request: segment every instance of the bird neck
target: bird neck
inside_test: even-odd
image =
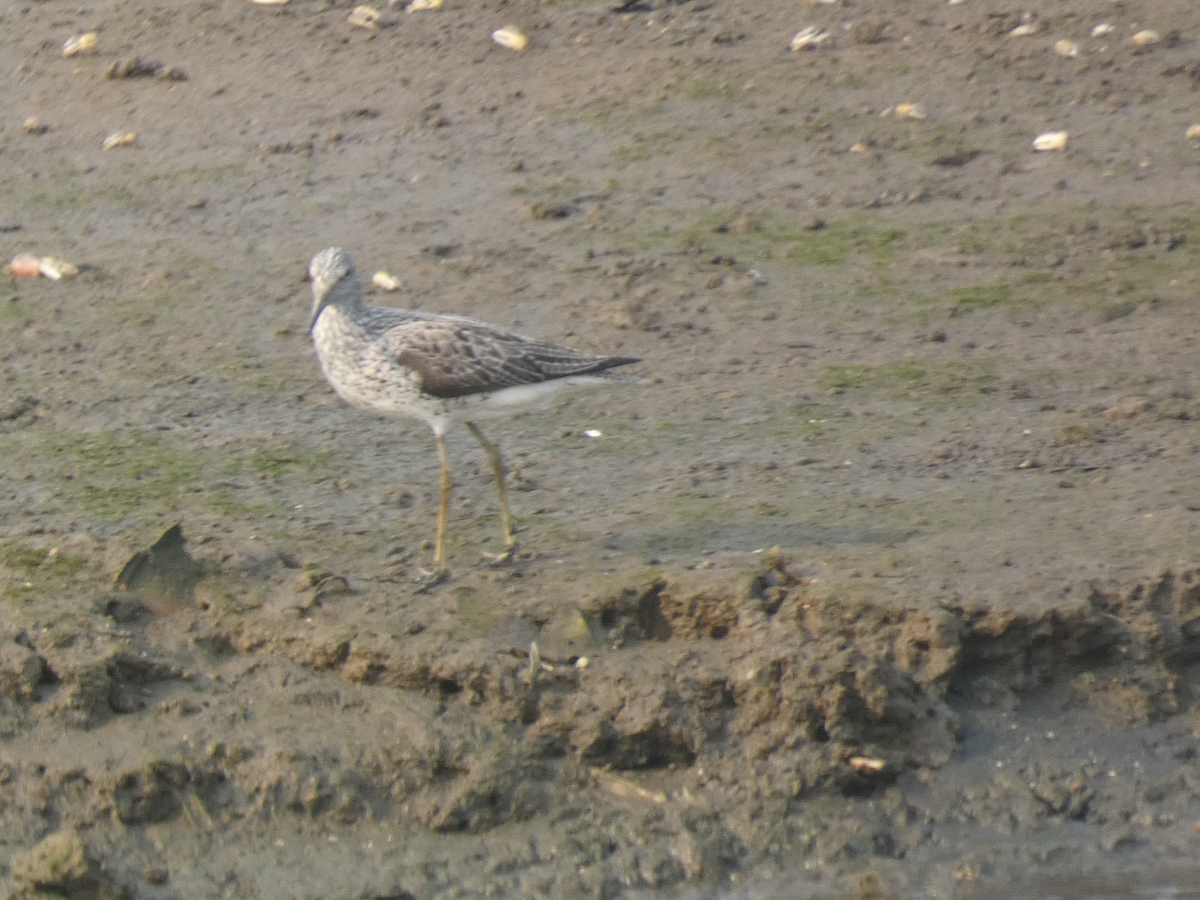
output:
[[[314,297],[312,317],[310,321],[310,330],[317,328],[321,320],[331,320],[335,318],[342,320],[346,323],[353,323],[360,319],[365,308],[362,298],[361,285],[355,276],[343,278],[329,287],[321,294]]]
[[[340,280],[330,288],[323,305],[327,307],[333,307],[352,316],[356,312],[364,307],[361,283],[358,278],[351,275]]]

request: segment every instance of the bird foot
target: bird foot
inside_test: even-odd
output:
[[[421,574],[417,581],[416,593],[425,593],[445,582],[449,580],[450,576],[450,571],[443,567],[430,572],[421,569]]]
[[[481,557],[486,561],[489,566],[498,567],[505,565],[511,562],[514,557],[517,550],[517,545],[515,542],[506,548],[503,552],[496,554],[484,552]]]

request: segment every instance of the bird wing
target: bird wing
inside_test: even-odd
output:
[[[637,360],[619,357],[595,357],[567,348],[534,340],[467,319],[447,317],[401,323],[389,329],[382,338],[386,352],[394,361],[419,377],[422,391],[433,397],[448,399],[601,371]]]

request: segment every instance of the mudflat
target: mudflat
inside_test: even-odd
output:
[[[79,268],[73,278],[0,278],[0,882],[4,896],[298,898],[1000,896],[1042,878],[1192,885],[1200,806],[1200,554],[1197,181],[1200,11],[1191,0],[1047,1],[1029,11],[979,2],[464,2],[413,12],[385,5],[353,25],[354,3],[30,1],[0,4],[0,256],[53,257]],[[309,340],[308,259],[326,246],[346,247],[369,283],[368,302],[461,314],[589,352],[637,357],[643,383],[579,392],[489,419],[484,430],[506,453],[519,550],[505,565],[484,557],[503,548],[487,460],[465,430],[448,435],[456,482],[445,583],[429,587],[439,462],[426,426],[378,419],[340,403],[323,380]],[[521,53],[491,40],[506,25],[528,38]],[[89,33],[95,47],[64,57],[65,42]]]

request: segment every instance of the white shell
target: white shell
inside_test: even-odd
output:
[[[797,52],[809,49],[814,49],[830,37],[828,32],[820,31],[814,26],[807,26],[799,31],[792,39],[790,43],[791,52]]]
[[[911,103],[901,103],[895,107],[894,114],[898,120],[924,120],[928,117],[924,108],[921,104]]]
[[[289,0],[252,0],[253,3],[263,5],[284,5],[291,1]]]
[[[63,56],[68,58],[74,56],[93,52],[98,46],[98,34],[94,32],[88,32],[71,38],[66,41],[63,48]]]
[[[1014,37],[1028,36],[1036,33],[1038,28],[1035,24],[1029,23],[1025,23],[1015,27],[1009,32],[1009,36]]]
[[[1040,152],[1063,151],[1067,149],[1069,141],[1069,133],[1064,131],[1045,133],[1037,136],[1033,142],[1033,150]]]
[[[352,26],[370,29],[375,28],[380,18],[381,14],[379,10],[373,7],[365,5],[361,5],[354,8],[347,18],[347,22]]]
[[[856,756],[850,758],[848,762],[854,771],[865,774],[878,774],[882,772],[886,769],[886,761],[882,759],[868,757]]]
[[[441,8],[443,4],[443,0],[412,0],[405,8],[407,13],[412,13],[420,11],[437,9]]]
[[[1200,124],[1195,124],[1187,129],[1186,138],[1190,140],[1200,140]]]
[[[78,268],[70,263],[50,257],[44,257],[39,260],[39,271],[45,277],[56,281],[66,277],[72,277],[78,274]]]
[[[1093,28],[1091,32],[1091,37],[1102,37],[1111,33],[1115,29],[1110,23],[1100,23]]]
[[[1074,58],[1078,56],[1078,47],[1073,41],[1067,40],[1060,40],[1055,45],[1055,51],[1060,57],[1067,58]]]
[[[55,281],[75,276],[80,270],[71,263],[51,257],[43,257],[39,258],[30,254],[18,254],[4,270],[17,277],[36,277],[40,275]]]
[[[375,273],[372,279],[373,284],[383,290],[391,292],[397,290],[401,285],[400,279],[385,270],[382,270]]]
[[[137,135],[133,132],[114,132],[105,139],[102,146],[103,150],[109,150],[118,147],[132,145],[136,140]]]
[[[491,39],[498,45],[521,53],[528,47],[529,40],[517,27],[509,25],[492,32]]]
[[[1136,48],[1144,48],[1160,42],[1161,38],[1159,34],[1152,30],[1142,30],[1133,35],[1130,39],[1130,43]]]

